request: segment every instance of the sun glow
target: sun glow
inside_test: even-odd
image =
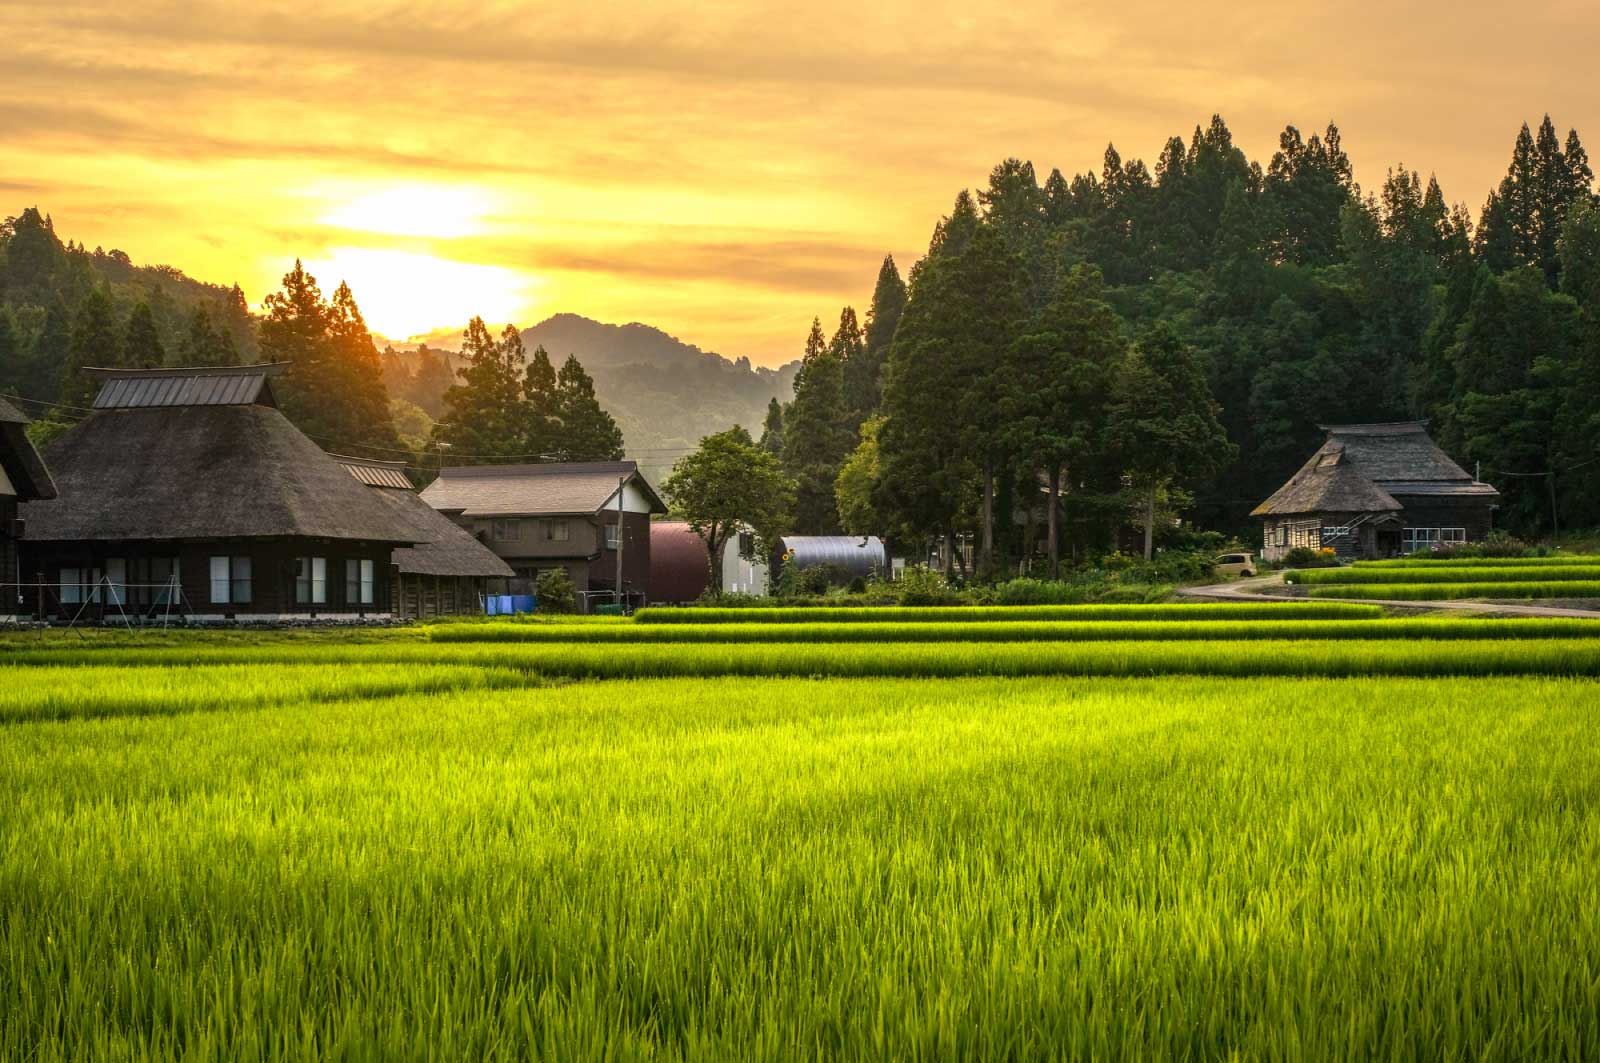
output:
[[[342,279],[350,285],[370,331],[400,341],[436,327],[442,322],[464,322],[476,315],[496,324],[520,318],[532,301],[537,280],[513,270],[450,260],[426,254],[355,247],[333,248],[325,258],[304,263],[328,296]]]
[[[347,189],[321,190],[313,194],[334,199],[338,204],[319,218],[321,224],[334,228],[398,236],[452,239],[476,235],[486,231],[485,217],[494,210],[494,202],[488,192],[476,187],[407,183],[359,193],[351,199]]]

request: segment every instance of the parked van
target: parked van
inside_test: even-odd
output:
[[[1257,566],[1251,553],[1227,553],[1219,556],[1214,563],[1213,568],[1214,574],[1220,577],[1251,577],[1255,575]]]

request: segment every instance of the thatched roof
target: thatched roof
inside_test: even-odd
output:
[[[260,405],[200,405],[98,410],[47,447],[46,454],[61,490],[57,500],[23,505],[30,541],[208,540],[213,539],[302,537],[410,544],[411,530],[396,523],[391,511],[275,409]]]
[[[47,468],[26,432],[29,419],[4,399],[0,399],[0,494],[25,500],[36,499],[51,499],[56,497],[56,487]]]
[[[1319,513],[1349,514],[1403,511],[1403,498],[1415,496],[1493,499],[1499,495],[1492,486],[1475,481],[1440,449],[1427,434],[1425,421],[1386,424],[1322,426],[1329,434],[1323,445],[1288,482],[1252,512],[1252,516],[1282,516]]]
[[[441,469],[439,478],[422,491],[422,498],[435,508],[447,512],[459,512],[471,517],[565,515],[591,515],[614,504],[620,478],[625,478],[645,495],[653,512],[664,513],[667,509],[632,461],[609,462],[455,467]]]
[[[397,548],[392,553],[393,563],[401,574],[479,578],[510,577],[515,574],[509,565],[467,531],[454,523],[415,494],[405,476],[403,463],[340,456],[338,460],[356,480],[367,485],[369,492],[386,508],[395,526],[407,529],[417,545]]]

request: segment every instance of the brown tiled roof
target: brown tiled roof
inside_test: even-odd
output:
[[[594,514],[614,499],[619,479],[626,477],[649,498],[653,512],[666,512],[666,508],[632,461],[610,462],[455,467],[442,469],[439,478],[422,491],[422,498],[438,510],[474,516],[520,516]]]

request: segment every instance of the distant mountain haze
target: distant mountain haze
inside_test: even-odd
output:
[[[747,357],[731,359],[708,352],[644,323],[608,324],[570,313],[560,313],[522,330],[523,345],[530,352],[542,345],[557,365],[573,354],[593,377],[598,398],[623,431],[628,456],[638,459],[652,482],[660,481],[676,459],[694,448],[702,437],[739,424],[758,436],[770,398],[786,402],[791,398],[799,360],[774,368],[754,366]],[[456,351],[462,332],[429,334],[428,345],[435,350]],[[409,368],[415,369],[416,350],[394,346]]]

